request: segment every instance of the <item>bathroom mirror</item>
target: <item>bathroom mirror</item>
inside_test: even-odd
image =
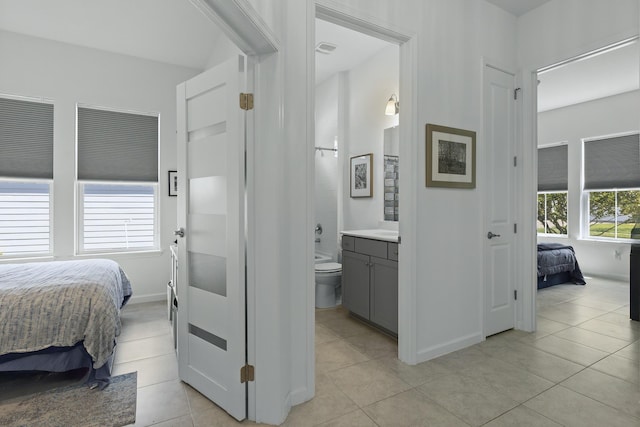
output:
[[[399,162],[399,126],[384,129],[383,165],[384,177],[384,215],[383,217],[385,221],[399,221],[399,172],[398,168]]]

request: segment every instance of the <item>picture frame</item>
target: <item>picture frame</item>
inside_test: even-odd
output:
[[[168,171],[168,195],[171,197],[176,197],[178,194],[178,178],[177,171]]]
[[[373,153],[350,157],[350,198],[356,198],[373,197],[373,176],[372,172],[373,160]]]
[[[426,187],[437,187],[471,189],[476,187],[476,132],[433,124],[426,124]]]

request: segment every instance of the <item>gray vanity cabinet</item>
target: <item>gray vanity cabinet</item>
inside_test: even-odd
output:
[[[394,261],[372,257],[371,262],[370,293],[370,321],[396,334],[398,330],[398,263]]]
[[[368,239],[345,235],[342,239],[343,250],[342,254],[343,276],[342,288],[343,294],[343,306],[352,313],[397,335],[398,321],[398,285],[397,244],[378,240]]]
[[[366,319],[369,319],[370,277],[369,256],[347,251],[343,251],[343,288],[342,290],[343,306],[352,312]]]

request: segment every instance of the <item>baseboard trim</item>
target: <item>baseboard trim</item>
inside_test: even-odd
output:
[[[421,363],[455,351],[474,345],[483,341],[484,339],[481,332],[471,334],[445,343],[436,345],[431,347],[419,350],[417,354],[417,363]]]
[[[128,302],[128,304],[138,304],[142,303],[162,301],[166,301],[167,297],[166,293],[158,293],[160,294],[135,295],[132,296]]]

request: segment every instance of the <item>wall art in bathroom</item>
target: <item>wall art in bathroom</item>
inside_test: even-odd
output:
[[[350,195],[352,198],[367,197],[372,197],[373,193],[372,169],[373,163],[373,153],[352,157],[350,159]]]
[[[432,124],[426,124],[426,187],[475,188],[476,152],[476,132]]]

